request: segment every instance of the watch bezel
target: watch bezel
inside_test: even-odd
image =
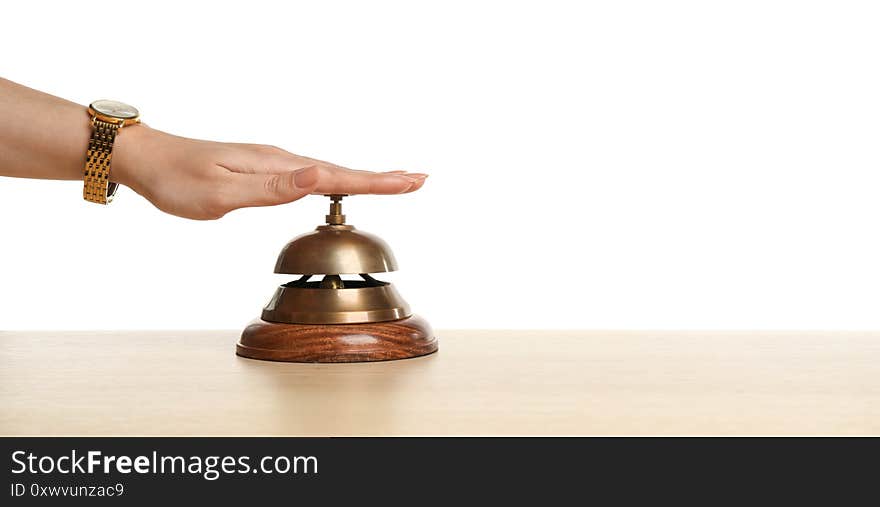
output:
[[[89,104],[88,109],[91,114],[102,119],[106,119],[127,122],[134,122],[140,119],[140,113],[135,107],[123,102],[109,99],[98,99]],[[121,104],[133,110],[133,114],[129,114],[121,115],[108,113],[101,110],[101,102],[112,102],[117,104]]]

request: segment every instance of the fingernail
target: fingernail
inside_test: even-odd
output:
[[[413,185],[415,185],[417,180],[401,174],[402,175],[393,175],[396,177],[405,182],[407,184],[401,189],[396,193],[404,193],[408,191]]]
[[[298,188],[307,188],[315,185],[319,178],[319,172],[317,167],[309,167],[296,171],[295,184]]]
[[[429,176],[428,174],[422,173],[407,173],[408,176],[416,178],[420,180],[423,180]]]

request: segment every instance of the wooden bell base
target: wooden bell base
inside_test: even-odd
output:
[[[291,324],[270,322],[257,318],[245,328],[236,347],[237,355],[254,359],[291,362],[328,363],[384,361],[411,358],[425,355],[438,351],[437,339],[426,319],[413,315],[403,319],[378,323],[317,325],[311,324]]]

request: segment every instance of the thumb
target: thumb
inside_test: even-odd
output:
[[[232,209],[257,206],[270,206],[292,202],[312,193],[316,189],[319,179],[319,170],[315,165],[298,170],[274,174],[234,174],[233,187],[229,193],[230,205]]]

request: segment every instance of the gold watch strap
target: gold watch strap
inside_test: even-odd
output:
[[[83,198],[92,203],[107,204],[111,201],[118,185],[109,181],[112,151],[116,135],[122,124],[109,122],[94,117],[92,135],[89,141],[84,171],[84,177]]]

